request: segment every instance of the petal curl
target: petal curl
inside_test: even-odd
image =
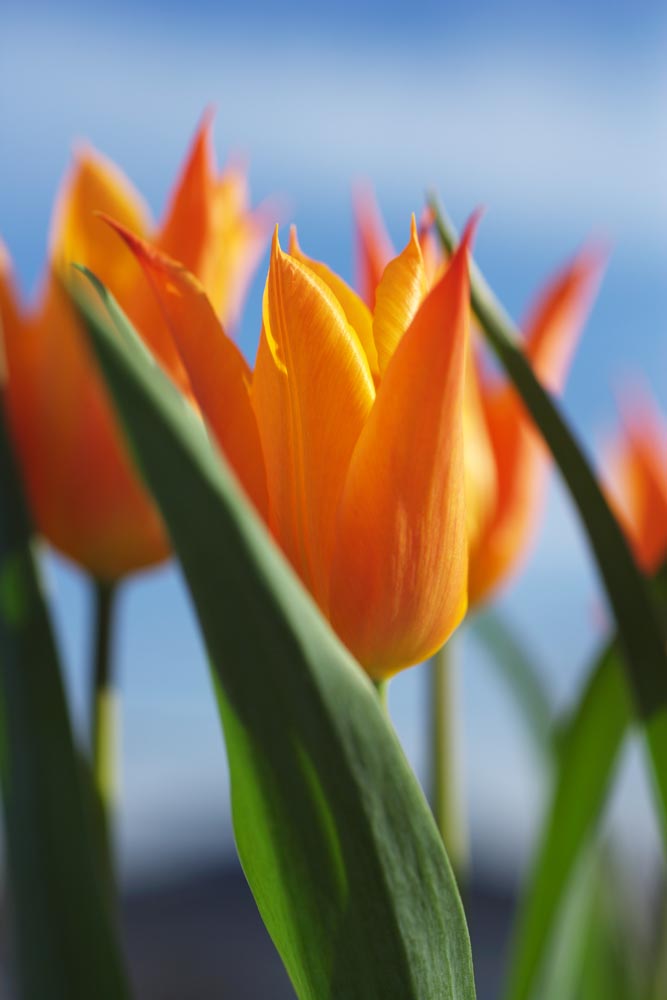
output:
[[[238,347],[228,338],[219,322],[200,282],[184,267],[133,234],[110,218],[109,223],[127,244],[143,269],[167,322],[188,377],[193,395],[219,445],[261,516],[268,517],[266,478],[256,418],[250,400],[251,372]]]

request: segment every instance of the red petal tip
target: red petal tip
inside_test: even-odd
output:
[[[466,224],[461,238],[460,245],[465,247],[471,254],[479,223],[486,210],[484,206],[479,206],[473,211]]]

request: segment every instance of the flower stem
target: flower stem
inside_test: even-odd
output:
[[[430,666],[431,754],[432,804],[435,818],[460,887],[465,879],[469,859],[468,834],[461,789],[461,764],[459,730],[459,712],[457,684],[458,673],[451,640],[432,657]]]
[[[101,810],[104,835],[110,850],[112,820],[117,791],[118,710],[113,667],[113,618],[115,603],[115,584],[97,580],[94,585],[95,610],[92,659],[91,708],[91,741],[92,771]]]
[[[388,701],[388,692],[389,684],[388,680],[378,680],[373,682],[377,692],[379,702],[383,710],[387,715],[389,714]]]

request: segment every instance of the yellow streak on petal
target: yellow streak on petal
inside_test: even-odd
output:
[[[357,335],[366,355],[370,369],[375,380],[379,377],[378,359],[373,334],[373,320],[370,310],[359,296],[351,289],[349,285],[326,265],[305,255],[299,245],[295,226],[291,226],[289,254],[310,268],[331,290],[343,309],[350,325]]]
[[[281,546],[325,612],[328,604],[328,593],[335,513],[351,454],[373,403],[374,387],[366,356],[341,307],[328,286],[310,268],[282,252],[275,233],[264,303],[264,319],[253,383],[252,395],[266,464],[271,527]]]
[[[383,376],[400,340],[412,321],[427,291],[426,274],[415,219],[413,214],[410,240],[402,252],[387,265],[377,289],[373,322],[373,331],[377,352],[380,375]]]

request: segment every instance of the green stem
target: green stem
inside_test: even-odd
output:
[[[91,705],[91,748],[93,776],[101,807],[105,834],[109,841],[117,792],[118,710],[113,668],[113,617],[115,602],[115,584],[97,580],[94,587],[95,612],[93,642]]]
[[[451,640],[432,657],[430,666],[431,750],[432,803],[435,818],[460,887],[465,880],[469,859],[468,833],[461,787],[462,771],[460,749],[458,689],[457,689],[458,673]]]
[[[385,679],[386,680],[378,680],[372,681],[377,691],[378,698],[382,708],[388,716],[389,712],[388,697],[389,681]]]

